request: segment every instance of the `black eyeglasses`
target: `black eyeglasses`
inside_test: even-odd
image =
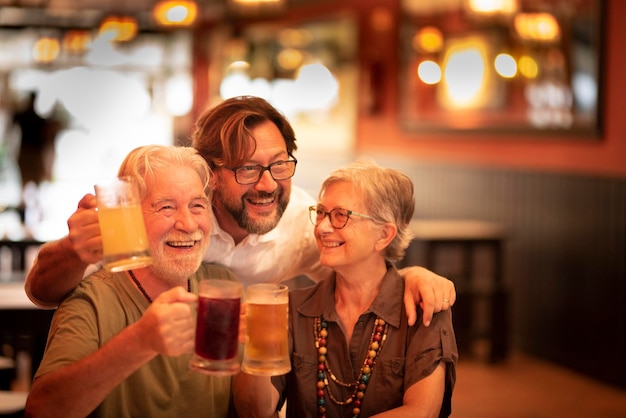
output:
[[[265,171],[269,171],[274,180],[285,180],[292,177],[295,173],[297,161],[294,157],[290,155],[290,160],[285,160],[277,161],[266,166],[258,165],[247,165],[233,168],[229,167],[224,167],[234,172],[236,183],[243,185],[247,185],[257,183],[261,178]]]
[[[320,224],[327,215],[329,217],[331,224],[334,228],[339,229],[344,228],[351,217],[356,216],[368,219],[374,220],[374,218],[368,215],[362,214],[349,210],[341,208],[335,208],[328,212],[318,206],[310,206],[309,209],[310,221],[316,226]]]

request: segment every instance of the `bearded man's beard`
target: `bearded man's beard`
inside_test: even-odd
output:
[[[240,200],[230,199],[226,198],[223,193],[219,193],[219,198],[221,198],[223,207],[233,218],[237,223],[239,227],[243,229],[249,234],[261,235],[267,233],[276,227],[282,216],[289,202],[289,194],[285,193],[283,188],[279,188],[273,193],[257,192],[244,194]],[[249,214],[246,208],[245,199],[266,199],[268,198],[276,198],[278,203],[274,211],[266,216],[253,218]]]
[[[172,234],[162,238],[160,245],[152,247],[153,264],[150,267],[154,275],[158,277],[166,283],[172,286],[180,285],[190,276],[198,270],[209,243],[209,239],[205,237],[200,231],[192,234],[186,234],[184,237],[180,235],[175,240]],[[171,253],[166,250],[168,241],[193,241],[200,242],[200,244],[196,243],[192,252],[178,254],[174,257]]]

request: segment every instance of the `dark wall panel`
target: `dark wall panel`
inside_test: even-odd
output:
[[[626,214],[626,180],[537,172],[530,172],[402,162],[379,159],[380,163],[402,169],[410,174],[416,182],[416,218],[475,219],[500,223],[507,229],[505,276],[510,291],[511,343],[516,349],[547,359],[613,384],[626,387]]]

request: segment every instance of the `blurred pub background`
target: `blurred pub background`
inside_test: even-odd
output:
[[[33,357],[33,369],[40,355],[51,311],[40,311],[23,299],[23,278],[41,243],[66,234],[66,221],[80,199],[101,178],[113,174],[127,151],[147,143],[188,144],[194,121],[203,110],[230,96],[249,94],[265,97],[290,118],[297,134],[299,166],[293,181],[316,196],[320,181],[333,169],[365,154],[409,173],[416,184],[415,240],[404,264],[422,264],[455,281],[459,298],[453,315],[463,358],[505,364],[515,352],[546,361],[621,390],[626,390],[626,122],[625,56],[619,41],[626,39],[626,3],[618,0],[139,0],[0,0],[0,268],[1,356],[16,359],[21,347]],[[26,134],[17,117],[34,97],[34,111],[47,127],[46,145],[28,161],[19,161]],[[41,164],[43,172],[32,174],[34,164]]]

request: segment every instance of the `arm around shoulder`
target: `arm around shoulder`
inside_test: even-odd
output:
[[[27,275],[25,281],[25,292],[31,301],[42,308],[55,308],[63,298],[79,284],[83,277],[85,270],[88,265],[81,260],[73,249],[70,239],[66,237],[42,245],[33,265]]]
[[[404,302],[407,312],[409,326],[416,322],[416,306],[420,306],[423,311],[423,322],[425,326],[429,326],[434,313],[449,309],[455,303],[456,297],[456,293],[454,283],[448,279],[422,267],[417,266],[407,267],[399,271],[405,280],[405,289]]]

